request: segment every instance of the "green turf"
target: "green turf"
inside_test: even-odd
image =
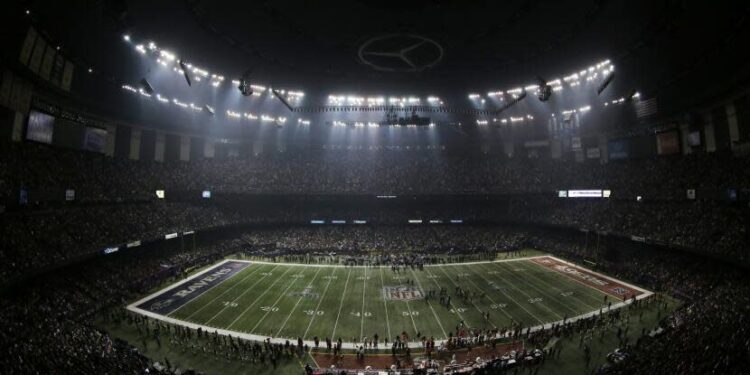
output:
[[[513,260],[505,262],[428,266],[422,271],[410,269],[395,273],[388,267],[299,266],[255,263],[170,314],[172,318],[217,328],[272,337],[302,338],[309,340],[316,336],[322,339],[326,337],[339,338],[346,342],[357,341],[376,334],[391,341],[398,333],[405,332],[414,339],[416,331],[425,336],[444,340],[462,320],[467,326],[481,328],[510,327],[513,321],[527,327],[599,310],[604,304],[603,293],[528,260]],[[438,299],[403,301],[385,300],[383,287],[405,285],[408,278],[425,292],[445,287],[452,299],[451,308],[440,305]],[[455,294],[457,285],[466,291],[485,293],[486,297],[464,300]],[[490,311],[490,320],[483,319],[483,313]]]

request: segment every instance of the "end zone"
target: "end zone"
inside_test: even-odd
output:
[[[161,290],[129,305],[128,309],[132,311],[147,312],[165,316],[172,313],[189,302],[247,268],[251,263],[245,261],[227,260],[189,277],[188,278],[169,287]]]

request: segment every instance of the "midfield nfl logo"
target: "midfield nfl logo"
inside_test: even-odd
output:
[[[407,301],[415,300],[424,298],[424,295],[421,289],[414,286],[388,286],[383,288],[384,297],[386,300]]]

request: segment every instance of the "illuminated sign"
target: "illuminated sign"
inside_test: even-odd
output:
[[[104,254],[109,254],[114,253],[118,251],[119,251],[119,247],[108,247],[109,248],[105,248],[103,251]]]
[[[572,198],[609,198],[611,195],[611,190],[587,189],[589,190],[568,190],[566,196],[564,191],[558,191],[558,197],[565,198],[565,197]]]

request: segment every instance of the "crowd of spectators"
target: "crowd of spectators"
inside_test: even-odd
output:
[[[412,154],[331,151],[327,154],[278,154],[219,160],[200,160],[189,162],[151,162],[124,160],[93,153],[55,148],[31,143],[9,144],[0,155],[0,196],[13,203],[22,190],[31,198],[28,208],[0,215],[5,240],[0,246],[0,284],[32,269],[43,268],[129,241],[159,238],[165,234],[247,222],[308,222],[315,213],[335,218],[366,219],[371,222],[404,222],[415,212],[370,208],[366,210],[325,208],[304,211],[294,207],[239,210],[231,200],[218,204],[155,203],[155,190],[166,189],[168,196],[174,192],[210,190],[214,193],[333,194],[472,194],[479,193],[508,194],[508,210],[496,210],[492,207],[465,209],[438,207],[420,211],[424,218],[457,216],[470,221],[481,220],[559,225],[620,234],[750,261],[744,250],[748,243],[748,209],[728,200],[727,188],[740,192],[750,185],[747,172],[748,159],[724,154],[680,156],[597,164],[547,160],[513,160],[496,158],[416,153]],[[611,199],[579,200],[556,198],[557,189],[604,188],[613,191]],[[322,240],[329,249],[357,247],[356,238],[336,238],[334,230],[329,238],[312,238],[310,242],[290,244],[297,252],[320,246]],[[426,248],[417,238],[401,243],[369,243],[371,247]],[[73,204],[39,205],[35,201],[55,198],[62,202],[65,189],[76,191]],[[442,242],[446,247],[459,240],[451,233]],[[687,200],[687,189],[696,189],[697,200]],[[289,240],[282,236],[274,240],[282,249]]]
[[[572,235],[559,234],[548,236],[532,236],[530,243],[574,260],[596,259],[598,269],[622,280],[628,280],[656,291],[680,298],[684,303],[672,314],[662,316],[658,326],[649,332],[631,333],[630,340],[621,337],[622,346],[616,353],[626,360],[614,361],[593,370],[599,374],[743,374],[750,365],[750,329],[748,325],[750,310],[750,282],[746,270],[725,263],[709,260],[697,255],[680,251],[657,249],[647,245],[624,241],[606,242],[598,247],[585,245],[585,240],[579,236],[575,240]],[[545,338],[569,335],[571,331],[563,330],[559,332],[540,332]],[[584,333],[589,329],[584,325]]]
[[[461,252],[466,253],[497,252],[515,249],[521,246],[522,235],[491,231],[481,227],[433,226],[384,226],[380,227],[368,226],[319,226],[261,229],[250,232],[243,237],[249,245],[271,245],[275,249],[281,249],[304,254],[314,252],[351,254],[364,253],[377,253],[382,254],[418,252],[448,254]]]
[[[401,154],[395,153],[330,151],[326,152],[263,154],[244,158],[204,159],[187,162],[157,162],[125,160],[92,153],[59,149],[26,143],[10,145],[0,158],[0,165],[8,165],[0,175],[0,186],[6,194],[18,189],[75,189],[80,200],[97,201],[150,199],[155,189],[200,191],[207,190],[229,193],[308,194],[482,194],[539,193],[554,192],[561,189],[611,189],[614,198],[630,198],[638,195],[661,199],[684,200],[688,189],[695,189],[699,198],[725,193],[727,189],[750,188],[750,178],[743,171],[750,167],[750,159],[722,153],[664,157],[602,163],[578,163],[568,160],[511,159],[489,155],[482,156],[432,153]]]
[[[699,200],[687,202],[661,201],[644,202],[615,200],[564,200],[546,197],[536,197],[532,199],[513,199],[509,215],[518,221],[539,224],[549,224],[642,238],[676,247],[682,247],[713,254],[729,257],[746,263],[750,258],[746,250],[750,239],[748,216],[750,212],[747,208]]]
[[[241,218],[237,214],[210,206],[176,203],[159,202],[138,204],[119,204],[92,206],[78,206],[18,212],[10,212],[0,215],[0,236],[4,239],[0,245],[0,284],[28,272],[53,266],[84,256],[102,252],[107,247],[117,246],[136,241],[144,242],[162,238],[167,234],[223,226],[239,222]]]
[[[117,374],[159,373],[151,361],[130,345],[94,327],[94,320],[113,307],[120,307],[126,302],[169,279],[182,277],[187,269],[215,262],[225,254],[234,250],[239,245],[239,240],[226,240],[189,250],[174,248],[145,251],[134,251],[130,255],[101,257],[45,275],[30,283],[0,297],[0,317],[5,321],[0,331],[0,367],[4,374],[54,373]]]

